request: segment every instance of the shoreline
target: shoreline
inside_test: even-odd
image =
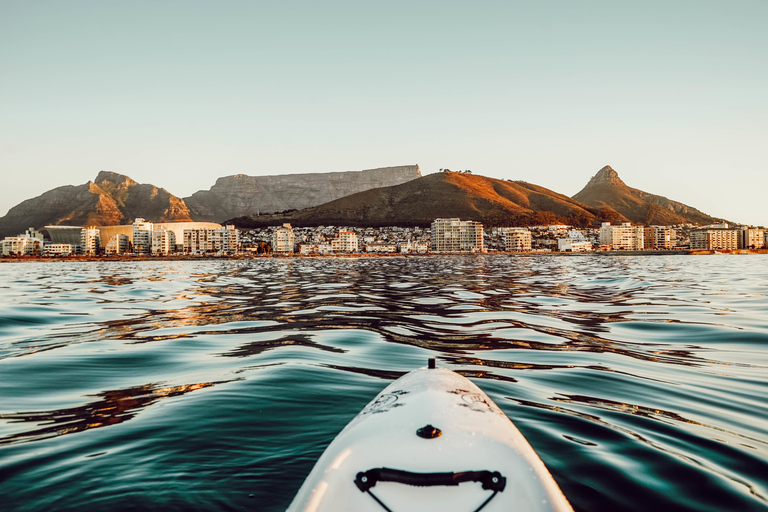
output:
[[[575,252],[504,252],[496,251],[484,253],[357,253],[335,254],[264,254],[254,255],[248,254],[217,256],[193,256],[185,255],[153,256],[81,256],[59,257],[30,256],[8,257],[0,257],[0,263],[45,262],[113,262],[168,261],[241,260],[281,259],[344,258],[379,258],[384,257],[415,258],[450,256],[506,256],[529,257],[554,256],[579,257],[590,256],[640,256],[705,255],[726,254],[731,255],[754,254],[768,254],[768,249],[742,249],[726,251],[704,250],[686,250],[607,251]]]

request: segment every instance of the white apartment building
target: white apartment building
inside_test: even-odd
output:
[[[429,252],[430,245],[426,242],[405,242],[398,244],[398,251],[401,253],[425,253]]]
[[[18,255],[42,254],[44,250],[44,238],[42,234],[30,227],[24,234],[16,237],[7,237],[2,241],[1,250],[3,256]]]
[[[649,226],[644,228],[644,248],[652,250],[664,250],[673,249],[676,244],[676,233],[670,226]]]
[[[358,252],[358,238],[356,232],[349,230],[340,230],[335,238],[331,242],[332,252],[337,253],[347,253]]]
[[[504,242],[506,251],[513,252],[529,252],[532,248],[532,236],[530,231],[526,228],[508,228],[504,234]]]
[[[187,229],[183,230],[184,239],[183,242],[183,252],[189,254],[239,254],[239,231],[232,225],[228,225],[220,229]]]
[[[87,255],[96,255],[98,252],[101,244],[100,237],[100,230],[94,226],[83,227],[81,231],[80,250],[81,253]]]
[[[570,238],[563,238],[557,239],[558,247],[558,252],[589,252],[593,250],[592,243],[585,239],[578,240],[568,237]]]
[[[130,238],[126,235],[120,234],[116,234],[110,239],[105,247],[105,254],[110,255],[121,255],[126,253],[130,251]]]
[[[170,230],[163,226],[156,226],[152,232],[152,239],[151,250],[153,255],[168,255],[176,252],[176,236],[174,231]]]
[[[152,238],[153,224],[141,218],[136,218],[133,224],[132,231],[133,252],[136,254],[150,254],[152,250]]]
[[[754,228],[741,228],[738,233],[738,244],[739,248],[752,249],[750,248],[759,249],[765,245],[765,230]]]
[[[45,246],[45,252],[46,256],[60,256],[64,257],[69,256],[77,249],[70,244],[63,244],[59,243],[57,244],[49,244]]]
[[[299,253],[303,255],[314,254],[329,254],[332,252],[332,248],[331,244],[325,243],[319,243],[315,244],[309,243],[299,244]]]
[[[643,250],[644,246],[644,228],[641,226],[632,226],[631,223],[623,223],[619,226],[613,226],[608,222],[603,222],[598,236],[600,245],[610,246],[612,250]]]
[[[691,249],[716,250],[731,250],[738,249],[738,231],[730,229],[699,229],[691,232]]]
[[[483,224],[473,221],[462,221],[457,218],[440,218],[434,220],[431,226],[432,244],[432,250],[435,252],[485,252],[483,236]]]
[[[272,243],[272,251],[276,253],[293,253],[295,246],[295,236],[291,224],[287,223],[282,226],[275,229],[272,234],[271,245]]]
[[[397,244],[391,243],[370,243],[365,246],[365,251],[369,253],[397,253]]]

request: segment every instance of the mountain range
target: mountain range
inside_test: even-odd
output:
[[[40,229],[47,225],[114,225],[131,223],[136,216],[155,222],[209,221],[234,223],[240,227],[268,226],[288,222],[298,226],[327,225],[366,226],[401,225],[428,225],[436,217],[455,217],[482,222],[490,226],[503,226],[563,223],[578,226],[597,226],[602,221],[666,225],[682,223],[709,224],[719,220],[681,203],[627,186],[610,166],[603,167],[578,194],[570,197],[524,181],[502,180],[464,172],[445,171],[422,176],[417,166],[401,166],[363,171],[255,177],[238,175],[220,178],[212,188],[183,199],[151,184],[139,184],[127,176],[107,171],[100,172],[94,181],[81,185],[59,187],[14,206],[0,221],[0,237],[17,235],[30,227]]]

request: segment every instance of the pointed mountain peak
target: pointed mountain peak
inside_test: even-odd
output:
[[[99,185],[104,182],[108,182],[115,185],[120,185],[124,184],[129,185],[137,185],[138,183],[133,180],[129,177],[121,174],[110,171],[101,170],[95,179],[95,183]]]
[[[607,165],[599,170],[595,176],[594,175],[585,188],[596,186],[614,185],[627,186],[620,178],[617,172]]]

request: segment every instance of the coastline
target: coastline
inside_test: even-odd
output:
[[[509,256],[526,257],[559,256],[573,257],[596,256],[602,257],[611,256],[656,256],[689,255],[697,256],[723,254],[735,255],[752,254],[768,254],[768,249],[742,249],[726,251],[702,250],[687,250],[605,251],[579,252],[507,252],[495,251],[483,253],[356,253],[334,254],[264,254],[254,255],[248,254],[213,256],[198,256],[180,255],[158,256],[84,256],[54,257],[34,256],[4,257],[0,258],[0,263],[45,262],[128,262],[151,261],[190,261],[213,260],[236,260],[331,258],[377,258],[388,257],[410,258],[450,256]]]

